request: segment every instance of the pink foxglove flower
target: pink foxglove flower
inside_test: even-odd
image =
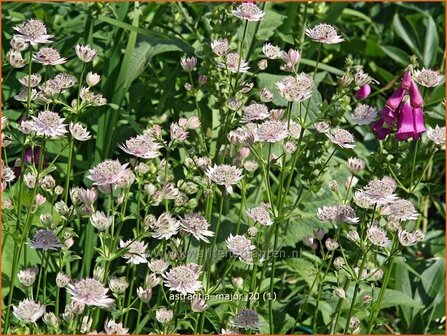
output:
[[[423,98],[419,90],[418,85],[413,82],[410,85],[409,91],[411,106],[415,108],[421,108],[423,104]]]

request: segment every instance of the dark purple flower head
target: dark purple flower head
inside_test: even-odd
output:
[[[384,126],[386,126],[386,125],[383,119],[381,118],[375,122],[371,125],[371,128],[378,140],[383,140],[390,132],[390,128]]]
[[[371,88],[369,84],[364,84],[366,85],[362,85],[355,93],[355,97],[360,100],[362,100],[366,98],[370,95],[371,91]]]
[[[393,109],[391,109],[387,106],[386,106],[381,110],[380,114],[383,121],[390,125],[392,125],[396,123],[397,117],[397,111]]]

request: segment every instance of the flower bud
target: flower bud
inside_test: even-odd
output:
[[[265,70],[268,66],[268,61],[266,59],[262,59],[264,60],[259,61],[257,65],[260,70]]]
[[[241,289],[243,288],[243,284],[244,282],[243,278],[239,277],[236,277],[232,279],[232,283],[235,288],[240,290]]]
[[[86,82],[89,87],[92,87],[96,85],[100,82],[101,77],[99,74],[91,72],[88,72],[86,78]]]
[[[198,80],[199,84],[202,86],[206,84],[208,79],[209,78],[205,75],[199,75]]]
[[[362,85],[355,93],[355,97],[360,100],[366,99],[370,94],[372,90],[369,84],[364,84],[366,85]]]
[[[201,312],[205,311],[208,307],[205,300],[203,299],[197,298],[193,298],[191,302],[191,310],[194,312]]]
[[[52,312],[47,312],[49,313],[45,313],[42,319],[44,323],[48,326],[52,328],[56,328],[58,326],[59,322],[59,320],[57,316]]]
[[[59,272],[56,277],[56,283],[57,287],[62,288],[66,287],[69,283],[71,279],[70,278],[68,275],[62,272]]]
[[[152,289],[150,288],[144,289],[143,287],[139,287],[137,290],[137,295],[140,300],[144,303],[149,303],[152,297]]]
[[[17,276],[18,276],[19,281],[23,286],[28,287],[32,286],[34,283],[39,272],[39,268],[37,267],[31,267],[20,271]]]
[[[163,307],[162,307],[156,310],[156,320],[161,323],[164,324],[169,323],[173,318],[173,311],[171,310],[169,310]]]
[[[23,51],[27,49],[29,45],[22,36],[18,35],[14,35],[11,40],[10,43],[11,47],[15,50],[21,52],[19,51]]]
[[[343,299],[347,298],[346,297],[346,294],[344,289],[342,288],[336,288],[334,291],[335,295],[340,298]]]

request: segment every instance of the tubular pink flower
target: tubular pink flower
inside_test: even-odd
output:
[[[371,127],[372,130],[376,136],[378,140],[382,140],[390,133],[390,129],[386,127],[384,127],[385,122],[384,121],[381,117],[380,119],[373,123]]]
[[[401,86],[404,89],[409,89],[410,85],[411,85],[412,79],[411,73],[410,71],[406,71],[402,79]]]
[[[411,106],[414,108],[418,108],[422,107],[423,103],[423,98],[419,90],[418,85],[413,82],[411,82],[410,86],[409,91]]]
[[[401,88],[399,88],[394,91],[394,92],[388,99],[386,103],[386,107],[387,105],[391,110],[395,110],[401,103],[405,93],[405,89]]]
[[[365,84],[360,87],[359,90],[356,91],[355,96],[357,99],[362,100],[366,98],[370,95],[371,91],[371,88],[369,84]]]
[[[399,141],[403,141],[413,136],[416,132],[414,125],[413,110],[407,101],[403,106],[399,115],[397,129],[395,136]]]
[[[413,135],[413,139],[416,140],[420,138],[422,134],[426,131],[424,119],[423,114],[423,112],[421,108],[414,108],[413,111],[413,121],[415,133]]]

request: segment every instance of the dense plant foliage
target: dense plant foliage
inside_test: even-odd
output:
[[[440,3],[143,3],[3,3],[2,32],[2,324],[4,333],[211,334],[223,333],[270,334],[445,333],[445,165],[444,5]]]

